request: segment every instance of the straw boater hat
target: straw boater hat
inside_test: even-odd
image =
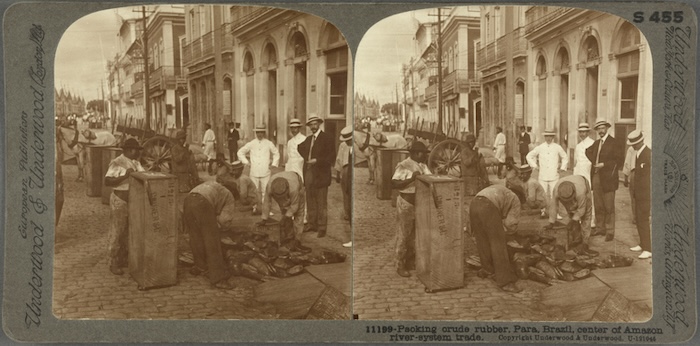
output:
[[[627,144],[628,145],[634,145],[639,143],[643,141],[644,137],[643,133],[639,130],[634,130],[628,135]]]
[[[594,128],[596,128],[596,129],[601,126],[611,127],[611,125],[608,121],[601,117],[600,117],[596,119],[596,122]]]
[[[580,123],[578,127],[578,131],[580,132],[585,131],[590,131],[590,127],[588,123]]]
[[[295,118],[290,120],[289,127],[301,127],[301,123],[300,120]]]
[[[271,184],[271,191],[272,195],[277,196],[282,196],[287,193],[289,186],[289,185],[286,179],[277,177],[279,178],[274,179]]]
[[[309,115],[309,118],[306,123],[306,126],[309,126],[311,122],[318,121],[319,123],[323,123],[323,119],[319,118],[317,115],[312,113],[312,114]]]
[[[143,149],[143,148],[135,138],[130,138],[126,140],[122,146],[122,149]]]
[[[521,173],[523,173],[532,172],[532,168],[527,164],[523,164],[523,165],[517,167],[518,171]]]
[[[237,160],[230,164],[230,167],[232,171],[237,171],[235,170],[243,169],[244,167],[243,163],[241,161]]]
[[[254,130],[254,132],[267,132],[267,129],[265,127],[261,126],[256,126]]]
[[[352,138],[353,134],[353,130],[352,126],[346,126],[341,130],[340,137],[340,141],[346,141]]]
[[[558,196],[560,200],[565,201],[569,201],[574,199],[575,195],[575,191],[574,184],[570,182],[566,181],[560,184],[558,188]]]
[[[551,129],[547,129],[546,131],[545,129],[544,136],[554,136],[557,134]]]

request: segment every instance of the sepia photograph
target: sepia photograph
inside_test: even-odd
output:
[[[356,157],[354,200],[354,312],[359,319],[422,320],[642,322],[652,318],[652,259],[650,229],[652,62],[646,38],[633,24],[617,16],[591,10],[550,6],[494,6],[437,7],[389,16],[369,29],[359,45],[356,60],[355,114],[356,142],[365,143]]]
[[[344,37],[333,24],[317,16],[281,8],[237,5],[168,5],[164,4],[111,9],[87,15],[68,27],[57,48],[55,72],[56,166],[56,218],[53,299],[53,315],[68,319],[351,319],[350,214],[343,206],[344,191],[340,183],[343,167],[336,154],[351,134],[351,55]]]

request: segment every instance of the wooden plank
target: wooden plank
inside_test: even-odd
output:
[[[303,319],[308,313],[312,305],[316,302],[326,286],[321,282],[308,273],[304,273],[297,276],[263,283],[257,286],[255,290],[256,301],[273,304],[277,309],[277,313],[281,319]]]
[[[462,214],[462,184],[460,180],[447,176],[426,175],[419,177],[416,186],[416,262],[417,276],[426,287],[426,291],[436,291],[464,287],[464,240],[461,222]]]
[[[576,306],[593,302],[601,302],[607,294],[610,288],[595,277],[590,277],[585,279],[553,285],[541,291],[542,304],[564,307]],[[577,292],[577,294],[571,294],[571,292]]]
[[[323,283],[334,288],[343,294],[349,297],[352,295],[352,266],[349,260],[345,262],[341,263],[318,265],[313,265],[305,267],[306,271],[311,275]]]
[[[592,271],[592,274],[610,287],[618,291],[624,296],[631,301],[640,301],[652,306],[651,267],[648,263],[636,261],[632,266],[628,267],[601,269]]]

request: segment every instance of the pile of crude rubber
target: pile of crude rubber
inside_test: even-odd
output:
[[[617,255],[610,255],[604,258],[599,257],[597,253],[586,251],[565,250],[564,246],[557,244],[555,237],[540,235],[532,235],[515,241],[508,241],[507,246],[515,267],[516,273],[520,279],[527,279],[549,285],[561,283],[565,281],[573,281],[583,279],[589,276],[592,270],[599,269],[631,266],[633,258]],[[480,267],[479,256],[469,256],[467,263],[471,265]]]
[[[266,233],[245,231],[238,233],[229,233],[221,239],[222,252],[232,275],[245,277],[264,282],[276,279],[298,275],[304,272],[304,267],[309,265],[339,263],[346,261],[346,255],[325,249],[317,253],[306,253],[298,252],[296,248],[292,251],[285,247],[278,245],[277,241],[273,240]],[[185,252],[180,255],[179,260],[190,265],[194,263],[191,252]]]

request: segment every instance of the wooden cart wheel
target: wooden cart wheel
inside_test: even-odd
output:
[[[169,173],[171,170],[171,165],[172,157],[171,148],[176,144],[169,138],[161,135],[157,135],[146,140],[143,145],[143,150],[141,156],[141,161],[145,169],[148,171],[164,172]]]
[[[454,139],[448,139],[438,143],[431,151],[428,160],[428,165],[433,173],[438,174],[448,175],[459,178],[461,177],[461,169],[460,165],[461,161],[460,154],[463,148],[462,142]]]

